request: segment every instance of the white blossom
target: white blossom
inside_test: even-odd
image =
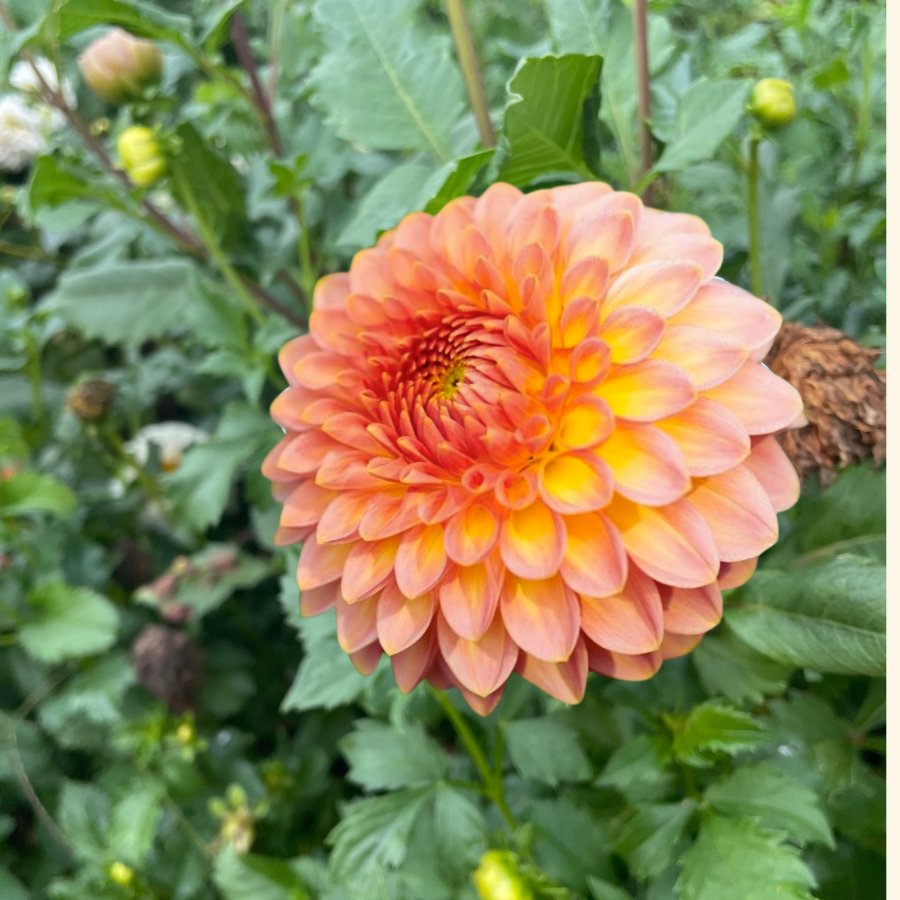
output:
[[[73,108],[77,101],[73,86],[67,79],[63,79],[61,88],[55,67],[48,59],[40,57],[35,60],[34,67],[30,62],[21,60],[12,67],[9,77],[10,84],[29,98],[34,109],[41,118],[45,130],[53,133],[65,125],[65,118],[62,112],[44,101],[42,90],[41,78],[51,90],[60,92],[66,105]],[[42,77],[38,78],[35,67]]]
[[[40,115],[35,110],[31,109],[18,97],[6,96],[0,98],[0,169],[11,172],[17,172],[23,169],[36,157],[46,150],[47,144]]]
[[[139,465],[143,466],[149,461],[151,445],[158,447],[161,466],[164,471],[172,471],[180,466],[185,450],[191,445],[204,441],[209,437],[208,433],[187,423],[173,421],[153,424],[144,427],[125,446]]]

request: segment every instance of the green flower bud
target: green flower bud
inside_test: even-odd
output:
[[[133,883],[135,876],[134,870],[126,864],[119,861],[115,861],[109,866],[108,873],[111,880],[116,883],[124,887],[128,887]]]
[[[93,42],[80,56],[78,62],[84,80],[95,93],[109,102],[118,103],[141,99],[147,87],[158,84],[162,76],[163,58],[159,47],[152,42],[138,39],[119,28],[112,28],[102,37]]]
[[[484,900],[533,900],[533,890],[517,871],[515,854],[509,852],[494,850],[486,853],[482,856],[478,867],[473,874],[473,881],[480,898]]]
[[[148,128],[141,126],[130,126],[119,136],[117,143],[117,150],[126,172],[133,183],[141,187],[149,187],[156,183],[166,170],[166,160],[153,132]]]
[[[771,128],[779,128],[791,122],[796,117],[796,105],[793,86],[785,81],[772,78],[766,78],[757,82],[753,89],[747,109],[749,113],[765,126]]]

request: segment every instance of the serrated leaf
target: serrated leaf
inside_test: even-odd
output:
[[[311,896],[304,882],[288,863],[280,859],[253,854],[239,856],[231,846],[227,846],[215,859],[213,880],[226,900],[308,900]]]
[[[653,168],[660,172],[678,171],[696,163],[711,158],[724,140],[734,130],[744,113],[744,106],[752,83],[749,79],[713,81],[701,77],[679,101],[673,132],[662,156]]]
[[[63,0],[58,9],[57,17],[58,21],[59,39],[64,40],[85,29],[99,25],[119,25],[137,36],[181,43],[191,32],[190,18],[168,12],[153,4],[136,0]]]
[[[729,819],[710,814],[702,823],[697,841],[681,859],[682,870],[675,888],[681,900],[812,900],[807,890],[816,880],[795,848],[783,843],[780,836],[769,834],[749,819]]]
[[[437,781],[447,773],[449,758],[418,724],[408,723],[402,729],[385,723],[365,719],[355,722],[355,731],[340,740],[339,748],[350,766],[348,778],[369,791],[390,790]]]
[[[471,872],[477,864],[487,845],[487,825],[480,809],[461,791],[444,783],[437,783],[434,806],[434,832],[442,858],[455,868]]]
[[[465,156],[448,163],[435,172],[422,188],[419,199],[423,202],[422,210],[429,214],[436,214],[450,201],[467,193],[475,177],[493,157],[495,150],[487,149]]]
[[[86,178],[84,172],[78,170],[53,156],[45,155],[36,160],[32,169],[28,190],[29,203],[32,211],[36,212],[43,208],[54,208],[73,201],[97,201],[108,207],[122,208],[124,204],[112,189],[96,183],[95,176],[90,179]]]
[[[164,485],[177,514],[187,523],[197,530],[203,530],[219,521],[225,508],[233,481],[243,466],[257,464],[265,451],[275,444],[279,431],[264,411],[241,403],[231,403],[226,409],[215,433],[209,440],[193,445],[186,453],[178,469],[164,478]]]
[[[75,508],[76,498],[68,487],[50,476],[31,471],[22,471],[0,481],[0,518],[8,518],[40,512],[47,512],[62,516],[68,515]]]
[[[119,620],[117,609],[103,596],[89,589],[72,587],[62,582],[46,582],[34,590],[28,599],[35,618],[21,626],[18,633],[20,642],[30,655],[41,662],[54,663],[95,654],[107,649],[114,643]]]
[[[827,819],[821,808],[816,793],[789,774],[765,764],[741,766],[724,781],[711,785],[704,794],[705,799],[713,808],[726,815],[753,818],[764,828],[783,832],[800,843],[816,841],[834,848],[834,839]]]
[[[536,780],[554,786],[562,782],[575,782],[586,781],[591,778],[591,766],[586,754],[579,743],[577,734],[560,720],[550,717],[510,721],[505,730],[508,751],[513,764],[523,778]]]
[[[88,338],[96,338],[110,344],[124,344],[135,348],[147,340],[160,336],[182,321],[185,309],[191,305],[200,289],[195,264],[181,258],[136,261],[116,261],[95,269],[69,271],[62,275],[54,292],[43,301],[43,308],[60,314],[67,323]]]
[[[517,185],[524,185],[539,177],[557,174],[576,174],[591,180],[595,176],[582,157],[583,128],[583,111],[587,100],[598,92],[602,58],[596,55],[569,54],[525,59],[519,64],[508,85],[509,97],[504,115],[503,136],[506,154],[497,179]]]
[[[92,784],[67,780],[63,783],[58,802],[57,813],[57,822],[69,841],[76,857],[82,860],[102,863],[105,855],[106,835],[109,819],[109,800],[105,793]]]
[[[760,652],[778,661],[819,671],[846,674],[884,675],[886,670],[886,569],[873,561],[844,555],[819,566],[810,566],[799,572],[762,571],[742,589],[739,602],[728,609],[725,620],[741,639]]]
[[[598,786],[613,787],[631,801],[656,799],[666,792],[671,781],[671,775],[665,770],[670,758],[670,752],[660,739],[643,734],[633,738],[614,751],[596,782]]]
[[[448,40],[423,33],[412,25],[416,4],[413,0],[318,0],[313,12],[323,28],[327,50],[313,73],[314,100],[325,113],[327,123],[343,138],[371,149],[405,149],[426,151],[443,162],[451,160],[450,131],[464,111],[463,85],[456,65],[450,60]]]
[[[131,783],[126,795],[116,803],[112,810],[109,832],[109,848],[115,858],[134,866],[138,866],[142,864],[152,845],[163,810],[162,799],[165,792],[162,785],[148,779]]]
[[[767,730],[751,716],[732,707],[711,700],[693,708],[684,720],[676,723],[673,744],[673,753],[678,760],[687,764],[702,767],[712,765],[716,755],[722,753],[733,755],[753,747],[767,738]]]
[[[327,841],[332,848],[330,867],[335,879],[339,881],[365,874],[374,874],[380,867],[395,868],[404,862],[411,834],[419,817],[435,793],[432,787],[406,789],[392,793],[356,801],[348,806],[341,822],[329,834]]]
[[[770,659],[749,646],[729,631],[720,631],[715,634],[706,636],[691,656],[703,686],[709,694],[723,696],[735,703],[762,703],[766,697],[784,692],[790,672],[790,667]]]
[[[660,873],[668,866],[677,845],[697,805],[692,800],[686,800],[680,803],[637,805],[621,827],[613,847],[626,861],[633,874],[640,879],[647,879]]]

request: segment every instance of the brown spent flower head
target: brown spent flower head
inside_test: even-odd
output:
[[[886,377],[873,367],[882,352],[876,348],[865,348],[838,330],[822,326],[810,327],[790,322],[783,325],[767,358],[767,363],[773,372],[791,383],[801,393],[809,425],[776,436],[802,478],[813,474],[823,487],[833,481],[839,469],[870,459],[877,465],[883,464],[886,457]]]
[[[85,422],[96,422],[102,419],[108,410],[113,400],[115,393],[114,385],[99,379],[93,379],[74,386],[69,391],[67,397],[67,406],[78,418]]]
[[[133,644],[131,658],[138,681],[150,692],[165,703],[171,712],[179,714],[193,708],[202,680],[203,652],[184,632],[162,625],[146,625]]]
[[[160,48],[153,42],[136,38],[120,28],[111,28],[106,34],[89,45],[79,58],[78,63],[84,80],[97,95],[113,104],[140,99],[146,88],[159,83],[162,77],[163,59]]]

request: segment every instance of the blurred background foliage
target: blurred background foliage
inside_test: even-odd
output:
[[[631,9],[619,0],[495,0],[465,4],[499,146],[484,148],[468,104],[443,4],[435,0],[5,0],[0,49],[0,161],[0,499],[0,899],[307,900],[475,898],[475,867],[483,896],[666,900],[874,900],[885,896],[884,473],[861,464],[822,489],[811,477],[756,578],[727,598],[725,622],[689,657],[668,662],[651,682],[630,685],[591,675],[584,703],[567,709],[514,676],[499,708],[483,721],[458,704],[458,717],[485,747],[510,809],[506,817],[483,789],[451,721],[424,686],[402,697],[385,665],[364,679],[337,646],[333,616],[299,619],[295,551],[271,544],[279,512],[258,467],[279,434],[265,410],[284,385],[273,361],[277,349],[305,326],[312,286],[412,210],[436,211],[450,199],[504,179],[525,189],[597,176],[627,190],[648,186],[655,206],[702,215],[726,248],[723,276],[749,287],[748,145],[758,138],[760,263],[764,294],[792,321],[828,324],[879,350],[885,342],[885,3],[868,0],[653,0],[648,4],[654,170],[641,173]],[[126,105],[106,103],[83,83],[76,58],[112,24],[157,43],[163,55],[163,80]],[[798,115],[787,127],[761,133],[744,109],[754,81],[771,76],[793,84]],[[157,174],[145,187],[116,141],[134,125]],[[26,57],[47,60],[43,96]]]

